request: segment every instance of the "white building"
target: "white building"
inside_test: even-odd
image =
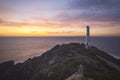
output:
[[[86,28],[86,46],[89,47],[90,47],[90,27],[88,25]]]

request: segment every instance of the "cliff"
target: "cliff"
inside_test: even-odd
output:
[[[14,61],[10,61],[6,62],[0,64],[0,80],[120,80],[120,61],[104,52],[100,50],[93,46],[86,48],[84,44],[74,43],[69,43],[71,44],[67,44],[57,45],[50,50],[49,50],[42,55],[37,57],[32,58],[32,59],[30,58],[24,62],[22,63],[20,63],[14,64]]]

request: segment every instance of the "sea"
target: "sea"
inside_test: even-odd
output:
[[[76,43],[84,43],[86,42],[86,38],[85,37],[81,37],[77,36],[75,37],[0,37],[0,63],[11,60],[13,60],[16,62],[14,63],[22,62],[28,59],[29,58],[33,58],[33,57],[42,55],[43,53],[49,50],[53,47],[58,44],[61,45],[61,44]],[[120,59],[120,37],[91,37],[90,40],[90,44],[96,47],[101,50],[102,50],[115,57],[116,58]]]

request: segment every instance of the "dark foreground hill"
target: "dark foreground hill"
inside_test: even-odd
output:
[[[38,57],[35,57],[31,59],[26,60],[25,62],[21,63],[14,64],[14,61],[10,61],[6,62],[0,64],[0,80],[120,80],[120,60],[118,60],[104,52],[100,50],[95,47],[86,48],[84,44],[74,43],[69,43],[71,44],[67,44],[57,45],[50,50],[46,52],[42,55]]]

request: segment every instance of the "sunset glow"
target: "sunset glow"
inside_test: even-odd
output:
[[[91,29],[91,35],[94,36],[120,36],[120,9],[119,11],[120,5],[119,6],[120,1],[118,0],[105,0],[104,2],[95,0],[50,0],[0,0],[0,36],[85,36],[85,29],[87,25],[90,25]]]

